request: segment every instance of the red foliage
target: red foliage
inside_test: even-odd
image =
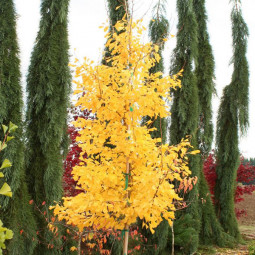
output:
[[[253,166],[248,163],[244,164],[243,161],[243,157],[241,157],[241,163],[237,171],[237,180],[236,178],[237,183],[235,193],[234,201],[237,203],[244,200],[243,195],[248,193],[250,196],[255,189],[255,185],[248,184],[255,179],[255,166]],[[216,169],[217,163],[214,152],[213,154],[212,152],[204,162],[204,166],[203,170],[205,175],[205,177],[208,183],[212,197],[213,202],[214,200],[214,190],[217,176],[216,173]],[[239,217],[246,214],[246,210],[236,210],[236,216]],[[241,184],[241,185],[238,185],[238,183]]]
[[[79,136],[78,130],[71,124],[70,124],[68,128],[68,130],[69,136],[71,141],[69,151],[67,155],[66,159],[64,163],[64,167],[65,169],[63,177],[63,181],[64,195],[67,196],[74,196],[80,193],[80,191],[76,189],[75,190],[76,185],[76,181],[72,178],[72,171],[73,167],[77,165],[81,162],[80,157],[81,149],[76,141],[77,136]],[[85,110],[81,111],[80,108],[76,108],[72,109],[72,117],[74,121],[78,118],[85,118],[83,119],[93,118],[93,116],[91,116],[91,111]],[[82,156],[86,158],[86,155]]]

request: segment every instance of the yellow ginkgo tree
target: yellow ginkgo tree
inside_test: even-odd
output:
[[[54,206],[54,213],[58,218],[78,227],[81,232],[88,227],[102,229],[125,230],[125,237],[123,254],[127,254],[129,225],[137,221],[137,216],[144,221],[143,226],[150,229],[152,234],[164,217],[171,225],[174,218],[175,205],[179,198],[172,183],[175,179],[180,181],[190,174],[186,160],[186,155],[190,146],[187,139],[175,146],[163,145],[160,139],[152,139],[150,135],[150,123],[158,116],[162,118],[167,117],[169,113],[163,98],[169,98],[169,89],[181,86],[178,77],[181,73],[172,77],[168,76],[164,77],[162,73],[150,73],[149,70],[159,61],[158,46],[151,43],[142,44],[141,39],[144,28],[140,22],[127,21],[123,19],[115,24],[115,32],[106,34],[108,40],[106,46],[110,49],[112,56],[105,60],[111,64],[107,65],[95,65],[85,57],[82,65],[73,65],[76,69],[76,93],[82,93],[76,104],[83,109],[91,109],[94,119],[78,118],[74,125],[80,130],[78,140],[82,149],[81,157],[82,163],[73,169],[73,177],[77,182],[77,186],[82,192],[74,197],[63,197],[63,204]],[[150,120],[145,125],[141,125],[143,116],[149,116]],[[87,157],[82,157],[86,153]]]

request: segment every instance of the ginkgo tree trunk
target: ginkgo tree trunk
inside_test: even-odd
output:
[[[105,36],[109,38],[106,45],[111,51],[111,55],[105,61],[111,61],[111,66],[105,65],[94,65],[92,61],[85,58],[82,65],[76,66],[77,88],[76,93],[82,93],[76,104],[83,109],[91,109],[97,118],[92,120],[80,118],[75,122],[75,126],[80,129],[77,140],[80,144],[82,151],[80,158],[82,162],[73,168],[73,177],[77,182],[77,186],[82,192],[73,197],[63,197],[63,204],[58,204],[53,207],[55,215],[58,215],[59,220],[63,220],[78,227],[81,232],[88,227],[104,229],[122,230],[125,236],[123,254],[128,254],[128,233],[130,225],[136,222],[138,216],[143,221],[143,227],[149,228],[152,233],[164,218],[171,224],[174,218],[175,204],[181,200],[176,192],[172,183],[175,179],[180,181],[190,174],[186,160],[186,154],[195,152],[188,152],[190,147],[188,139],[183,139],[177,146],[161,145],[161,138],[153,139],[150,135],[150,119],[146,125],[140,125],[143,116],[166,118],[169,112],[162,98],[169,97],[169,85],[173,88],[180,86],[178,75],[163,77],[162,72],[153,73],[149,71],[160,59],[158,52],[158,46],[151,43],[143,44],[140,41],[144,29],[140,22],[121,20],[114,27],[114,32]],[[86,152],[87,158],[82,157]],[[107,143],[113,145],[108,148]],[[124,29],[123,34],[118,32]]]

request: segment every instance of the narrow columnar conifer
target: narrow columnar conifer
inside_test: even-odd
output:
[[[195,14],[193,8],[193,0],[177,0],[178,23],[177,28],[177,44],[172,57],[172,64],[170,73],[173,74],[183,69],[183,75],[181,79],[182,87],[172,92],[174,97],[171,109],[170,142],[172,144],[176,144],[185,136],[190,135],[192,144],[196,150],[198,147],[198,137],[199,101],[198,88],[194,68],[197,63],[198,51],[198,27]],[[188,206],[178,217],[175,223],[174,221],[175,231],[178,235],[179,243],[184,247],[184,251],[187,255],[193,253],[198,248],[200,225],[198,202],[198,184],[185,196]],[[197,155],[189,158],[189,166],[193,176],[197,176],[199,180],[201,168],[200,157]],[[183,229],[183,231],[178,230]]]
[[[10,121],[16,124],[19,128],[14,132],[15,139],[9,142],[7,147],[3,152],[2,158],[8,158],[12,163],[12,167],[7,169],[5,173],[6,180],[10,186],[13,194],[12,198],[1,196],[0,201],[1,207],[0,212],[0,217],[6,227],[10,228],[15,233],[12,239],[7,245],[8,254],[14,255],[17,254],[32,254],[36,244],[36,227],[32,209],[29,203],[29,199],[25,174],[24,155],[23,133],[22,110],[23,105],[22,94],[19,52],[16,30],[16,15],[13,0],[7,0],[5,1],[0,1],[0,103],[0,126],[4,125],[8,126]]]
[[[67,109],[69,105],[69,96],[71,84],[71,77],[68,65],[69,61],[68,53],[69,43],[68,45],[67,19],[69,0],[56,1],[52,0],[43,0],[41,4],[41,18],[39,31],[37,35],[36,42],[32,53],[30,65],[27,78],[27,94],[28,92],[26,121],[27,125],[27,140],[26,169],[29,182],[29,190],[35,203],[41,210],[46,212],[46,218],[50,218],[50,213],[48,207],[61,199],[62,195],[62,185],[63,163],[64,153],[67,149]],[[40,239],[35,254],[39,255],[56,254],[63,254],[61,250],[62,246],[62,241],[54,236],[47,228],[47,223],[44,217],[38,211],[37,216],[38,231]]]
[[[117,22],[118,21],[125,17],[125,14],[129,15],[128,2],[127,0],[107,0],[108,5],[108,9],[109,25],[109,30],[112,34],[114,31],[114,27]],[[107,66],[111,65],[111,64],[110,60],[108,63],[107,58],[111,57],[111,53],[108,47],[106,47],[105,50],[102,62],[102,64],[109,65]]]
[[[239,165],[239,131],[242,135],[248,127],[248,98],[249,78],[248,63],[246,57],[247,48],[248,28],[242,16],[241,5],[240,1],[236,0],[233,0],[233,8],[231,13],[233,46],[233,56],[231,62],[233,65],[233,70],[231,83],[224,88],[218,113],[217,121],[216,148],[218,164],[216,169],[217,177],[215,188],[215,195],[216,213],[224,230],[238,241],[241,237],[239,231],[234,209],[234,191],[236,184],[237,169]]]
[[[215,244],[222,246],[230,245],[230,238],[223,230],[216,216],[213,203],[210,197],[210,191],[203,172],[203,163],[202,165],[203,158],[206,158],[211,149],[213,135],[212,112],[212,96],[215,90],[214,83],[214,60],[207,30],[207,16],[205,6],[205,0],[193,0],[193,4],[198,26],[198,59],[195,71],[197,81],[199,100],[199,118],[198,141],[201,159],[201,166],[199,187],[199,203],[201,227],[200,232],[200,243],[206,245],[211,244]]]
[[[165,39],[167,38],[169,29],[169,23],[165,16],[166,16],[166,0],[159,0],[153,8],[153,16],[149,24],[149,35],[151,42],[158,45],[159,49],[158,53],[161,58],[150,70],[151,73],[164,72],[164,66],[162,54],[165,44]],[[150,246],[146,249],[146,254],[161,254],[167,245],[168,237],[169,225],[167,221],[163,220],[160,224],[155,230],[155,234],[151,234],[151,232],[145,228],[142,228],[142,223],[139,219],[138,223],[141,230],[142,235],[147,239],[147,243],[153,246],[157,245],[155,249]],[[166,140],[166,125],[167,127],[166,119],[157,117],[152,119],[152,123],[149,128],[156,128],[156,130],[150,132],[152,138],[161,138],[164,144]],[[148,117],[144,117],[144,122],[149,121]]]
[[[164,70],[164,60],[162,54],[163,49],[164,51],[165,41],[168,35],[169,25],[169,23],[165,16],[166,14],[166,1],[164,0],[159,0],[157,4],[154,6],[153,10],[154,12],[152,20],[150,21],[149,28],[149,32],[150,40],[155,44],[159,45],[159,53],[161,58],[159,62],[152,68],[150,69],[151,73],[162,72],[163,74]],[[152,139],[153,138],[162,138],[162,142],[165,143],[166,139],[166,120],[164,119],[157,118],[153,123],[151,126],[156,128],[156,130],[151,132]]]

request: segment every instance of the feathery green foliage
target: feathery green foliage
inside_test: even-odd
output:
[[[166,1],[164,0],[159,0],[153,9],[153,15],[152,19],[149,24],[149,32],[150,40],[155,44],[159,45],[159,50],[158,54],[159,54],[161,58],[159,62],[150,70],[151,73],[162,72],[163,74],[164,70],[164,66],[163,62],[164,60],[162,54],[162,53],[164,49],[165,43],[164,39],[166,39],[168,35],[169,29],[169,23],[165,16],[166,14],[166,9],[165,4],[166,6]],[[153,138],[162,138],[162,142],[165,143],[166,141],[166,128],[167,124],[165,119],[156,118],[153,122],[152,126],[150,127],[155,127],[156,129],[157,130],[151,132],[152,139]]]
[[[193,4],[194,10],[196,16],[198,27],[198,56],[196,68],[195,72],[197,80],[198,91],[199,97],[199,129],[198,134],[199,148],[203,156],[210,152],[213,138],[212,108],[212,96],[215,91],[214,82],[214,60],[211,46],[209,42],[209,36],[207,30],[207,16],[205,6],[205,0],[193,0]]]
[[[181,139],[187,135],[192,135],[193,139],[197,134],[198,125],[197,121],[198,117],[198,91],[195,74],[194,73],[194,66],[197,62],[197,58],[198,52],[197,48],[198,44],[197,37],[197,23],[192,4],[193,0],[177,0],[178,19],[177,34],[177,44],[172,57],[172,62],[171,73],[176,73],[183,69],[183,76],[181,79],[182,83],[182,87],[172,92],[174,97],[173,101],[173,105],[171,109],[171,113],[170,140],[171,144],[177,144]]]
[[[149,36],[152,43],[159,45],[159,53],[161,58],[159,62],[151,69],[151,73],[162,72],[164,71],[164,67],[163,60],[162,52],[164,49],[165,44],[165,40],[168,36],[169,32],[169,22],[166,18],[165,6],[166,2],[165,0],[158,0],[158,3],[154,6],[153,11],[154,11],[152,19],[150,20],[149,27]]]
[[[193,218],[191,214],[182,214],[179,218],[177,215],[178,219],[178,220],[175,221],[173,226],[174,230],[174,236],[175,250],[177,254],[191,254],[190,251],[192,247],[196,248],[199,241],[199,237],[197,233],[196,227],[197,221]],[[173,237],[172,235],[172,231],[169,231],[169,235],[168,250],[169,252],[171,249],[171,241]]]
[[[233,3],[233,9],[231,14],[233,45],[233,57],[231,61],[234,67],[232,77],[231,83],[225,87],[218,112],[216,140],[218,165],[216,169],[217,177],[215,191],[216,212],[220,220],[223,229],[237,240],[240,240],[240,235],[234,209],[234,191],[236,183],[236,176],[239,163],[239,157],[238,134],[240,130],[242,134],[247,129],[248,125],[248,94],[249,78],[248,63],[246,58],[248,31],[247,26],[242,16],[240,1],[235,0]]]
[[[48,206],[61,199],[62,195],[62,185],[63,163],[64,153],[67,149],[67,109],[69,105],[69,96],[71,84],[71,77],[68,65],[69,61],[68,50],[67,16],[68,12],[69,0],[56,1],[52,0],[43,0],[41,6],[41,16],[40,27],[32,54],[31,61],[27,78],[28,105],[26,118],[27,128],[27,142],[26,167],[29,184],[29,191],[36,204],[40,205],[45,201],[46,218],[49,216]],[[43,216],[37,213],[37,220],[40,233],[40,242],[36,249],[36,254],[63,254],[60,250],[62,244],[60,239],[53,238],[53,234],[47,229],[47,224]],[[53,250],[47,247],[48,244],[54,244]]]
[[[117,22],[118,21],[122,19],[127,12],[128,10],[128,1],[126,0],[107,0],[108,4],[108,12],[110,24],[110,31],[112,31],[113,27]]]
[[[32,254],[36,243],[36,226],[31,206],[29,204],[29,199],[25,175],[24,154],[22,112],[23,101],[22,100],[22,91],[20,79],[21,76],[20,69],[19,50],[17,41],[16,26],[16,16],[13,1],[11,0],[0,1],[0,99],[1,103],[0,112],[0,124],[8,126],[10,121],[14,122],[18,127],[15,133],[15,139],[9,142],[8,146],[1,154],[1,158],[7,158],[12,162],[12,166],[5,171],[5,177],[12,190],[13,194],[12,198],[8,197],[0,197],[1,211],[1,218],[4,222],[4,225],[13,230],[14,236],[7,246],[8,254]],[[20,235],[20,230],[24,231],[24,235]]]
[[[207,18],[205,6],[205,0],[193,0],[193,4],[198,26],[198,57],[195,72],[197,81],[199,100],[199,117],[198,142],[201,155],[201,166],[199,186],[198,185],[199,193],[199,204],[201,225],[200,234],[200,243],[207,245],[214,244],[221,246],[231,245],[231,239],[223,230],[216,216],[213,204],[211,200],[209,188],[204,175],[202,161],[207,155],[211,149],[213,135],[212,112],[212,96],[215,90],[214,85],[214,60],[207,30]]]
[[[183,68],[182,87],[172,92],[174,97],[171,110],[170,141],[171,144],[178,144],[182,138],[188,135],[191,135],[191,143],[196,150],[198,146],[197,138],[198,134],[199,104],[199,99],[198,88],[194,68],[197,63],[198,51],[198,27],[195,14],[193,8],[193,0],[177,0],[178,21],[177,30],[177,44],[172,57],[172,67],[171,73],[177,73]],[[183,213],[190,214],[192,221],[189,228],[183,228],[183,230],[189,232],[191,228],[194,228],[193,239],[197,241],[190,243],[186,240],[187,247],[185,248],[189,254],[193,253],[198,247],[198,238],[200,228],[200,224],[198,204],[198,184],[185,196],[185,200],[188,202],[188,206]],[[199,154],[189,158],[189,166],[193,176],[200,177],[201,166]],[[181,224],[182,219],[180,216],[176,221],[177,225]],[[183,234],[183,236],[190,236],[187,234]]]
[[[116,0],[107,0],[108,6],[109,25],[109,31],[112,32],[113,32],[114,27],[117,22],[118,21],[122,19],[125,15],[126,14],[130,15],[129,14],[128,0],[122,0],[124,1]],[[105,50],[104,55],[102,60],[102,64],[107,65],[111,65],[111,61],[109,62],[105,61],[111,56],[111,53],[108,47],[106,47]]]

